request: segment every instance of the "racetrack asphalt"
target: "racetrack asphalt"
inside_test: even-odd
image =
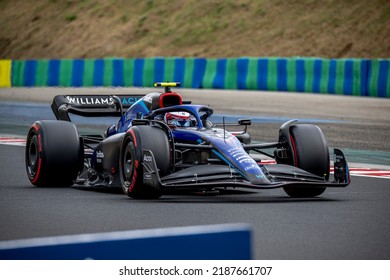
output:
[[[328,189],[321,197],[312,199],[294,199],[287,197],[281,189],[263,191],[256,193],[234,191],[215,196],[187,195],[181,194],[164,196],[157,200],[134,200],[125,196],[121,191],[97,191],[72,188],[35,188],[29,182],[24,171],[24,148],[20,146],[10,146],[0,145],[0,181],[0,240],[9,240],[48,236],[128,230],[233,223],[249,223],[253,230],[254,259],[390,259],[389,231],[390,195],[389,179],[354,177],[350,186],[342,189]]]
[[[128,198],[119,191],[95,191],[72,188],[55,188],[45,189],[32,187],[25,174],[23,147],[0,145],[0,240],[6,240],[59,235],[182,226],[233,223],[247,223],[252,226],[254,235],[254,259],[390,259],[390,203],[390,184],[388,179],[353,177],[351,185],[344,189],[328,189],[321,197],[312,199],[294,199],[287,197],[281,189],[253,193],[236,191],[226,192],[218,196],[184,195],[167,195],[158,200],[139,201]],[[329,120],[318,124],[324,131],[330,145],[355,151],[367,152],[367,162],[375,163],[376,159],[390,152],[389,133],[390,101],[386,99],[315,95],[292,93],[221,91],[204,91],[181,90],[184,99],[192,99],[193,103],[201,103],[212,106],[217,114],[243,115]],[[9,102],[24,101],[48,105],[55,94],[107,92],[107,89],[34,89],[0,89],[0,100],[3,107],[8,107]],[[253,125],[253,138],[257,140],[272,141],[276,140],[279,122],[269,123],[261,122]],[[9,133],[24,134],[27,124],[18,130],[10,131],[6,123],[0,121],[0,134]],[[39,114],[31,114],[31,119],[24,116],[26,123],[41,119]],[[128,92],[128,89],[108,89],[116,94]],[[147,92],[151,89],[130,89],[137,92]],[[0,119],[6,119],[5,111],[0,111]]]

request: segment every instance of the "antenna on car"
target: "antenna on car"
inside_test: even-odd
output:
[[[223,127],[224,135],[223,139],[224,137],[224,141],[226,144],[226,137],[225,122],[225,116],[223,116]]]

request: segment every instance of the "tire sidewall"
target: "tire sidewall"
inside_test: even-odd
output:
[[[137,140],[136,132],[131,128],[126,134],[123,143],[121,147],[119,169],[120,167],[120,175],[122,188],[125,194],[131,197],[136,196],[137,190],[140,186],[141,183],[139,178],[142,177],[142,171],[141,156],[141,152],[138,145],[141,144],[139,140]],[[129,152],[132,159],[132,163],[130,172],[131,180],[129,176],[126,176],[126,158]]]
[[[43,139],[40,128],[39,124],[35,122],[31,127],[28,133],[26,144],[25,157],[25,162],[27,175],[31,183],[35,185],[40,185],[45,183],[43,179],[45,175],[41,173],[45,171],[41,169],[45,158],[42,152],[42,139]],[[36,158],[36,165],[37,163],[36,169],[30,166],[31,162],[31,150],[33,144],[35,146]]]
[[[32,184],[39,187],[50,187],[57,186],[62,187],[71,186],[76,179],[83,166],[83,152],[76,127],[72,123],[63,121],[53,121],[38,121],[33,124],[30,129],[27,136],[25,155],[25,160],[27,176]],[[37,150],[38,168],[34,175],[31,171],[30,162],[30,152],[31,144],[35,137],[37,138]]]
[[[127,196],[138,199],[154,199],[161,196],[161,190],[143,184],[143,149],[150,149],[154,153],[158,168],[163,170],[163,175],[170,171],[170,152],[167,146],[167,151],[159,151],[160,147],[158,141],[166,141],[165,144],[168,143],[168,138],[164,132],[160,128],[152,126],[134,126],[127,131],[121,149],[119,167],[120,165],[120,177],[123,191]],[[127,152],[130,152],[133,158],[132,171],[133,176],[131,181],[125,176],[126,172],[125,168],[126,168],[125,158]],[[157,134],[167,137],[165,139],[161,139],[157,137]],[[166,165],[162,166],[161,165],[165,158]]]
[[[304,124],[302,125],[296,125],[291,127],[291,134],[294,144],[296,152],[294,153],[297,157],[294,161],[294,165],[307,171],[318,176],[323,177],[327,180],[329,177],[330,162],[329,157],[329,152],[326,139],[323,133],[319,127],[315,125]]]
[[[290,148],[291,152],[290,155],[292,159],[290,164],[316,175],[324,178],[324,180],[329,180],[329,174],[330,164],[328,147],[326,139],[321,129],[317,125],[303,124],[290,126],[290,141],[291,145]],[[321,195],[326,189],[326,187],[284,187],[284,191],[291,197],[313,197]]]

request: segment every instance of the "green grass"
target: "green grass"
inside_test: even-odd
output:
[[[65,16],[65,20],[69,22],[73,21],[77,19],[77,15],[75,14],[70,14]]]

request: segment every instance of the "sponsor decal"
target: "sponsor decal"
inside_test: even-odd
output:
[[[104,153],[100,151],[97,151],[96,155],[98,159],[99,158],[104,158]]]
[[[144,155],[143,161],[146,162],[152,162],[152,156]]]
[[[254,164],[252,164],[244,168],[246,172],[247,171],[252,170],[254,169],[257,169],[258,167],[258,165]]]
[[[344,159],[345,158],[341,155],[337,154],[336,153],[335,158],[336,163],[342,162]]]
[[[104,153],[100,151],[97,151],[96,154],[97,163],[101,163],[103,158],[104,158]]]
[[[240,163],[253,163],[254,161],[242,148],[236,147],[229,150],[228,151],[234,160]]]
[[[130,106],[137,102],[137,101],[141,99],[140,97],[129,97],[127,98],[121,98],[121,101],[122,105]]]
[[[111,97],[106,96],[104,97],[82,97],[70,96],[66,96],[68,103],[72,104],[83,105],[113,105],[114,103],[114,99]]]
[[[103,105],[110,106],[114,104],[114,98],[110,96],[66,96],[68,103],[78,105]],[[142,98],[140,97],[123,97],[121,98],[120,99],[122,104],[126,107],[128,107],[132,105],[140,99]]]

